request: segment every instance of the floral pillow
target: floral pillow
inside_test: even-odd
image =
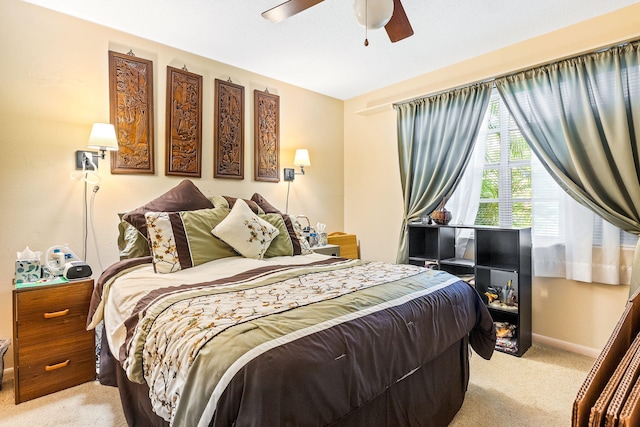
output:
[[[299,222],[293,217],[287,218],[291,221],[295,236],[298,240],[300,247],[300,255],[304,255],[313,253],[309,243],[304,234],[303,228]]]
[[[313,253],[303,231],[302,227],[296,219],[296,218],[283,213],[269,202],[261,195],[258,193],[254,193],[250,201],[257,203],[258,207],[268,214],[272,213],[281,215],[282,218],[286,226],[289,236],[293,246],[293,255],[301,255]]]
[[[271,243],[279,234],[279,229],[256,215],[243,199],[238,199],[235,203],[228,216],[213,229],[211,233],[231,246],[239,253],[247,258],[262,259],[267,251]]]
[[[145,216],[154,267],[157,273],[171,273],[193,267],[215,259],[237,256],[233,248],[227,244],[211,234],[211,229],[216,226],[228,216],[229,210],[225,208],[214,208],[180,212],[147,212]]]

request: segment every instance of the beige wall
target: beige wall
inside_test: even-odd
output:
[[[105,267],[117,260],[117,213],[132,209],[162,193],[178,183],[182,178],[164,176],[164,146],[166,65],[181,68],[185,64],[190,71],[204,76],[203,134],[203,178],[193,180],[205,194],[224,194],[247,197],[258,191],[275,205],[284,209],[287,190],[287,183],[260,183],[253,180],[253,89],[266,89],[280,96],[281,128],[281,167],[291,167],[295,148],[309,148],[312,163],[304,177],[298,176],[291,186],[289,213],[308,215],[313,223],[326,222],[330,231],[343,230],[343,102],[252,73],[146,40],[108,29],[16,0],[3,0],[0,4],[0,49],[2,60],[0,75],[0,174],[2,185],[2,201],[0,205],[0,227],[2,234],[0,273],[0,337],[12,337],[11,281],[13,277],[16,254],[28,245],[31,249],[45,251],[54,244],[68,243],[77,254],[82,253],[83,185],[70,179],[76,150],[85,148],[92,122],[109,120],[108,78],[108,49],[125,53],[132,49],[137,56],[153,60],[154,70],[156,176],[110,175],[108,160],[100,162],[102,182],[95,199],[95,222],[102,263]],[[245,87],[245,177],[244,181],[213,179],[213,104],[214,78],[229,79]],[[101,272],[90,236],[88,261],[95,272]],[[5,360],[5,368],[13,365],[10,351]]]
[[[247,197],[257,190],[277,206],[284,207],[287,183],[259,183],[252,180],[253,89],[266,89],[281,96],[281,167],[290,166],[295,148],[309,147],[312,163],[304,177],[299,176],[291,187],[290,214],[305,213],[315,222],[327,222],[329,230],[344,230],[358,234],[363,259],[394,261],[402,215],[402,201],[397,164],[395,117],[390,102],[427,94],[639,36],[640,5],[559,32],[511,47],[344,102],[317,94],[153,42],[108,29],[15,0],[0,1],[0,50],[4,62],[0,74],[0,130],[2,197],[0,208],[1,245],[0,285],[0,337],[11,337],[11,280],[13,276],[15,252],[29,245],[32,249],[44,251],[53,244],[68,243],[78,253],[82,251],[83,185],[69,179],[75,151],[85,147],[91,123],[109,119],[107,50],[126,52],[132,48],[136,55],[154,61],[155,89],[156,176],[110,175],[107,162],[101,162],[102,185],[95,199],[95,223],[103,266],[116,260],[116,212],[127,211],[173,187],[181,178],[164,176],[164,114],[166,66],[183,67],[204,76],[203,178],[194,180],[206,194],[228,194]],[[587,349],[601,348],[621,312],[629,288],[544,279],[534,281],[534,333]],[[245,181],[212,179],[213,79],[229,77],[246,88]],[[88,261],[97,273],[101,269],[90,237]],[[11,353],[7,354],[5,366],[12,366]]]
[[[453,88],[601,47],[640,37],[640,3],[616,12],[540,37],[471,59],[455,65],[405,81],[345,102],[345,228],[359,236],[362,258],[395,262],[400,227],[403,215],[401,190],[397,158],[395,112],[391,107],[391,103]],[[533,332],[561,345],[567,344],[576,350],[589,352],[603,346],[624,307],[629,288],[572,282],[561,280],[533,279]]]

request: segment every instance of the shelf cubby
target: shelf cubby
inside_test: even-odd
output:
[[[421,224],[409,224],[409,260],[411,264],[441,269],[457,276],[464,277],[467,282],[471,278],[477,291],[485,303],[495,322],[505,322],[515,325],[517,350],[512,350],[496,347],[497,350],[518,356],[524,354],[531,345],[531,228],[506,228],[473,226],[429,225]],[[456,255],[456,244],[462,235],[473,242],[461,257]],[[494,294],[500,292],[497,301],[491,301],[487,293]],[[502,294],[507,284],[511,293]],[[510,294],[512,299],[505,300]]]

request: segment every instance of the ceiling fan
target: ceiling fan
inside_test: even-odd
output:
[[[384,25],[386,31],[391,41],[395,43],[414,34],[411,26],[400,0],[355,0],[354,6],[356,17],[361,24],[369,29],[379,28]],[[321,2],[325,0],[289,0],[262,13],[263,17],[273,22],[280,22]],[[393,2],[393,11],[391,17],[378,22],[378,26],[372,25],[370,16],[365,18],[367,12],[372,15],[372,6],[367,7],[368,2],[375,3],[388,3]],[[382,9],[387,6],[381,5]]]

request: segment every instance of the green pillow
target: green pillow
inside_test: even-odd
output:
[[[122,220],[122,214],[118,214],[120,218],[120,221],[118,225],[118,232],[119,230],[118,240],[119,256],[121,260],[138,257],[142,257],[150,255],[148,239],[140,233],[137,228],[126,221]]]
[[[211,230],[227,217],[230,211],[226,208],[213,208],[179,212],[147,212],[145,216],[155,271],[159,273],[170,273],[193,267],[213,260],[237,255],[234,249],[222,240],[211,234]]]
[[[294,256],[294,250],[293,246],[287,227],[281,214],[275,213],[259,215],[259,217],[265,220],[277,228],[278,228],[279,232],[278,236],[272,241],[264,256],[266,258],[278,256]]]

